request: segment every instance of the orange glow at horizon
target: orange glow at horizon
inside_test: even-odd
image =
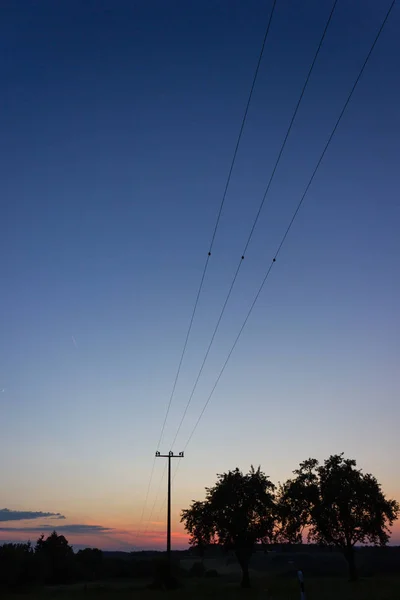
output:
[[[132,551],[137,549],[162,550],[166,548],[166,523],[162,521],[153,521],[148,524],[152,527],[146,530],[144,525],[138,532],[137,527],[129,523],[124,526],[122,519],[117,519],[118,525],[115,520],[109,519],[105,527],[109,527],[110,531],[88,532],[71,532],[59,530],[58,533],[65,535],[70,544],[76,547],[96,547],[106,549]],[[15,527],[0,531],[0,543],[11,542],[26,542],[29,538],[34,546],[41,533],[39,524],[36,531],[30,531]],[[189,547],[189,536],[185,531],[182,523],[178,521],[173,524],[172,535],[172,547],[178,549]],[[393,525],[389,545],[400,545],[400,520]],[[50,530],[44,529],[45,536],[50,534]],[[97,525],[94,521],[86,525]],[[57,532],[57,523],[53,527]]]
[[[162,550],[166,547],[166,523],[162,521],[154,521],[149,523],[151,528],[146,529],[144,523],[139,531],[131,524],[125,524],[119,518],[118,525],[110,518],[102,531],[86,531],[78,532],[60,528],[60,523],[55,523],[49,528],[49,524],[41,524],[35,525],[28,523],[6,527],[0,533],[0,543],[13,542],[26,542],[30,540],[33,546],[42,533],[47,537],[54,530],[61,535],[64,535],[70,544],[77,547],[96,547],[106,549],[133,551],[137,549]],[[180,549],[188,545],[188,536],[180,523],[171,531],[172,543]],[[96,526],[96,521],[90,521],[81,525]],[[68,527],[63,521],[63,526]]]

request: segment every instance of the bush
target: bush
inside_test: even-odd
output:
[[[189,574],[193,577],[202,577],[205,575],[206,569],[203,563],[201,562],[195,562],[190,569]]]
[[[173,562],[171,564],[171,572],[169,572],[169,567],[168,562],[166,558],[158,558],[153,561],[153,573],[154,579],[153,583],[149,587],[152,589],[175,589],[180,587],[178,580],[178,576],[180,570],[177,564]]]
[[[87,548],[78,551],[74,558],[75,564],[75,579],[93,581],[99,578],[103,572],[103,554],[101,550],[94,548]]]
[[[28,585],[34,582],[36,577],[35,568],[35,557],[30,543],[11,543],[0,546],[0,583],[8,587],[15,587]]]
[[[207,570],[204,575],[207,578],[214,578],[219,576],[218,572],[214,569],[209,569],[211,570]]]
[[[141,578],[146,578],[151,577],[154,573],[154,565],[150,559],[140,559],[133,561],[133,571],[134,577]]]

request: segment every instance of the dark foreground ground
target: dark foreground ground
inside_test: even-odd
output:
[[[348,582],[346,561],[340,553],[312,551],[307,550],[299,553],[281,552],[259,553],[253,556],[251,566],[252,589],[244,590],[240,588],[241,572],[235,558],[225,554],[209,556],[202,561],[205,574],[218,573],[216,577],[197,577],[198,573],[194,573],[193,566],[199,566],[199,559],[181,552],[174,560],[174,569],[182,587],[174,591],[154,591],[146,588],[152,579],[134,579],[130,577],[64,585],[51,586],[10,593],[0,589],[0,600],[156,600],[160,599],[193,600],[207,599],[236,600],[300,600],[300,591],[297,579],[297,570],[301,569],[305,576],[306,600],[400,600],[400,553],[394,550],[382,552],[360,552],[357,558],[357,564],[360,571],[360,581],[353,583]]]
[[[238,587],[237,581],[233,582],[224,576],[210,580],[203,579],[199,580],[193,579],[181,581],[184,587],[175,591],[154,591],[145,589],[146,582],[91,583],[85,591],[83,585],[63,586],[48,588],[27,593],[2,595],[2,600],[150,600],[176,598],[176,600],[223,599],[280,600],[298,600],[300,596],[298,584],[295,578],[291,579],[285,579],[274,577],[254,577],[253,588],[249,590],[243,590]],[[400,577],[372,578],[365,579],[353,584],[342,578],[320,578],[314,577],[307,581],[306,600],[400,600]]]

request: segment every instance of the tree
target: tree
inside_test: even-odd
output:
[[[357,580],[357,571],[355,561],[355,544],[386,545],[390,538],[390,528],[399,515],[400,508],[398,502],[386,498],[376,478],[370,474],[364,474],[361,470],[356,468],[356,460],[346,459],[341,455],[331,455],[321,466],[316,459],[310,459],[300,464],[299,470],[294,471],[295,477],[281,486],[278,495],[278,503],[281,523],[280,536],[290,542],[301,541],[303,529],[307,529],[308,541],[338,547],[343,553],[348,563],[350,579]]]
[[[212,543],[218,543],[226,549],[230,549],[234,551],[243,573],[242,582],[242,587],[250,587],[249,568],[249,563],[255,544],[259,541],[271,541],[274,531],[276,514],[274,496],[275,486],[259,468],[256,471],[252,465],[249,474],[243,474],[239,469],[218,475],[217,483],[212,488],[206,488],[206,499],[202,501],[193,501],[191,507],[181,512],[181,519],[190,535],[190,544],[201,549]]]
[[[63,535],[59,535],[55,531],[45,539],[43,535],[38,539],[35,548],[35,554],[42,568],[42,571],[45,579],[53,583],[62,583],[67,582],[70,578],[73,567],[74,555],[72,547],[68,543],[67,539]]]
[[[276,538],[280,541],[290,543],[301,543],[303,539],[303,534],[310,521],[310,508],[315,501],[314,497],[317,493],[315,469],[318,467],[318,462],[314,459],[310,459],[301,463],[299,470],[294,471],[296,477],[287,481],[283,484],[279,484],[277,495],[278,525]]]
[[[95,580],[100,574],[102,570],[103,560],[103,553],[100,549],[94,548],[86,548],[78,551],[76,555],[76,562],[81,571],[80,575],[87,579]]]
[[[7,543],[0,546],[0,585],[4,584],[8,586],[15,586],[30,583],[35,580],[34,558],[33,549],[30,542],[26,543]]]

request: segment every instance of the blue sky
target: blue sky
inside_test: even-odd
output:
[[[2,157],[0,262],[2,331],[0,342],[0,451],[3,456],[1,504],[11,510],[62,513],[78,544],[77,526],[110,528],[115,537],[86,538],[106,548],[148,543],[132,534],[138,526],[155,451],[272,3],[267,1],[107,2],[43,2],[2,3],[2,96],[0,153]],[[389,495],[400,497],[396,472],[399,382],[396,367],[399,362],[399,189],[400,14],[398,4],[392,12],[241,339],[192,440],[175,479],[174,516],[177,542],[183,531],[177,523],[179,511],[214,481],[216,472],[258,464],[276,481],[285,479],[301,460],[343,451],[380,479]],[[327,0],[291,4],[278,0],[187,350],[166,427],[163,451],[169,450],[264,191],[332,5]],[[210,355],[176,444],[177,451],[183,447],[204,404],[388,8],[389,2],[339,0],[314,70]],[[163,485],[147,534],[150,546],[163,537]],[[144,518],[148,518],[164,465],[157,463]]]

